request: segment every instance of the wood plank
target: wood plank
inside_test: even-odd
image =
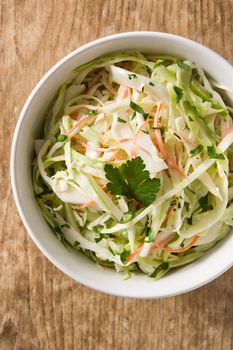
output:
[[[35,349],[83,349],[87,350],[98,349],[152,349],[229,350],[233,348],[233,273],[232,269],[216,280],[202,288],[184,295],[162,300],[143,301],[119,298],[101,294],[84,287],[67,277],[53,266],[39,251],[26,233],[19,217],[12,197],[9,180],[9,165],[10,145],[16,121],[26,98],[35,84],[51,66],[68,53],[83,44],[102,36],[119,32],[137,30],[149,30],[170,32],[194,39],[213,49],[232,62],[233,42],[232,38],[233,26],[233,0],[202,0],[193,1],[169,0],[81,0],[77,1],[27,0],[0,0],[0,29],[1,33],[0,70],[1,139],[0,158],[1,199],[0,268],[0,349],[28,350]]]

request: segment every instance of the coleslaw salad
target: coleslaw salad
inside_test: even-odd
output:
[[[62,85],[45,119],[44,139],[36,141],[36,156],[33,169],[33,182],[36,197],[45,218],[59,239],[66,245],[81,250],[99,264],[115,268],[129,276],[132,271],[140,270],[157,280],[171,269],[191,262],[197,259],[228,233],[233,225],[232,184],[232,148],[233,137],[231,111],[201,68],[190,62],[163,55],[146,55],[131,52],[107,55],[75,69],[76,76],[72,81]]]

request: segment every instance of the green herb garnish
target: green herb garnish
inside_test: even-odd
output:
[[[150,275],[149,273],[149,277],[154,278],[158,275],[158,273],[164,270],[167,270],[169,266],[168,262],[164,262],[157,267],[155,269]]]
[[[121,195],[125,196],[129,199],[135,199],[144,204],[149,204],[153,202],[156,198],[156,194],[160,188],[160,180],[156,178],[151,179],[149,172],[145,169],[145,165],[141,157],[136,157],[135,159],[129,160],[124,164],[122,164],[120,168],[114,167],[110,164],[105,164],[104,168],[106,177],[109,181],[107,185],[108,190],[114,195]]]
[[[193,157],[197,155],[203,151],[203,146],[202,145],[198,145],[197,147],[190,151],[190,157]]]
[[[123,264],[126,264],[129,256],[130,255],[130,251],[127,251],[125,248],[121,254],[120,253],[120,258]]]
[[[146,232],[146,237],[145,242],[150,243],[154,241],[154,235],[152,229],[149,227],[147,227]]]
[[[133,79],[137,79],[137,75],[134,73],[130,73],[129,75],[128,73],[128,77],[131,81]]]
[[[125,120],[119,117],[118,116],[117,121],[120,123],[127,123]]]
[[[138,105],[132,101],[130,101],[130,109],[131,107],[134,111],[139,113],[143,115],[145,121],[148,117],[149,115],[149,114],[144,112],[143,108]]]
[[[213,159],[217,159],[224,160],[225,158],[223,154],[221,153],[217,153],[215,146],[214,145],[212,146],[207,146],[207,150],[209,158]]]
[[[176,94],[176,102],[178,103],[181,99],[183,95],[183,89],[178,87],[179,86],[174,86],[174,90]]]

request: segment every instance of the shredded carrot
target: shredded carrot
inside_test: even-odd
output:
[[[79,209],[89,207],[94,205],[97,203],[94,201],[89,201],[87,202],[82,203],[75,205],[73,205],[72,208],[77,209]]]
[[[88,88],[90,89],[92,87],[99,81],[101,77],[103,72],[101,70],[95,77],[92,81]]]
[[[129,87],[125,87],[125,89],[124,93],[123,98],[126,98],[131,96],[131,89]]]
[[[164,241],[156,244],[155,242],[152,246],[151,249],[159,249],[167,252],[174,253],[178,253],[186,251],[188,249],[194,245],[199,238],[199,237],[197,234],[192,240],[190,243],[183,247],[179,248],[173,248],[163,246],[168,243],[167,241],[164,245]],[[163,244],[161,244],[162,242]]]
[[[119,139],[118,142],[122,143],[130,141],[131,141],[135,138],[121,138],[123,139]]]
[[[101,81],[106,88],[115,96],[117,96],[117,91],[113,88],[111,84],[109,84],[106,80],[102,78]]]
[[[74,137],[75,141],[77,142],[85,148],[88,149],[98,152],[118,152],[120,149],[119,148],[109,147],[108,148],[96,147],[88,144],[82,141],[76,137]]]
[[[193,147],[196,147],[196,144],[187,138],[182,134],[171,128],[168,129],[170,130],[180,137],[182,139],[187,143]]]
[[[75,124],[71,129],[70,128],[66,134],[69,138],[70,136],[73,132],[74,131],[78,128],[82,126],[82,125],[86,123],[86,122],[89,118],[89,116],[87,115],[83,115],[77,123],[75,123]]]
[[[145,121],[145,122],[141,124],[138,128],[136,133],[133,139],[134,140],[133,143],[131,151],[131,157],[134,157],[136,154],[135,150],[136,144],[140,135],[141,132],[144,126],[146,126],[148,123],[148,121]]]
[[[152,249],[156,248],[163,247],[171,241],[171,240],[174,236],[174,234],[169,235],[166,239],[162,240],[164,241],[157,242],[153,242],[153,244],[152,244],[150,249],[154,250]]]
[[[169,154],[167,149],[163,141],[162,134],[161,136],[161,131],[158,129],[156,131],[155,129],[155,134],[158,146],[161,153],[163,157],[169,166],[174,170],[179,173],[182,177],[187,178],[186,174],[179,168]],[[161,101],[158,105],[157,110],[155,114],[154,125],[156,128],[159,128],[159,123],[158,119],[160,115],[162,106],[162,102]]]
[[[140,244],[128,257],[128,262],[129,262],[134,259],[135,256],[140,252],[144,245],[144,243]]]

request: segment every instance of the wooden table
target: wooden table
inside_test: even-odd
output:
[[[164,31],[182,35],[198,41],[210,47],[232,62],[233,42],[233,0],[202,1],[198,0],[83,0],[78,1],[22,0],[2,0],[0,9],[1,13],[0,89],[1,93],[1,147],[0,151],[1,169],[1,188],[0,279],[0,350],[30,350],[64,349],[105,350],[119,349],[171,350],[176,349],[227,350],[233,349],[233,273],[232,269],[208,285],[184,295],[162,300],[143,301],[126,299],[105,295],[91,290],[70,279],[51,264],[40,252],[26,233],[18,214],[12,196],[9,178],[9,160],[11,139],[20,110],[33,87],[49,68],[66,54],[83,44],[102,36],[124,31],[141,30]]]

